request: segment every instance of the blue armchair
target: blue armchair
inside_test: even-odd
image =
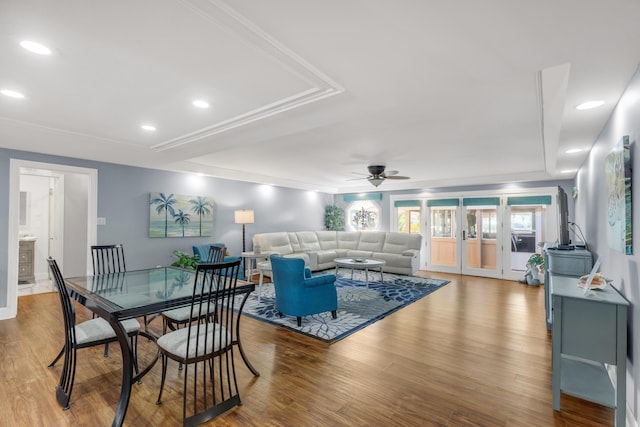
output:
[[[223,247],[226,245],[223,243],[208,243],[210,244],[196,245],[192,246],[193,254],[198,256],[201,262],[205,262],[207,259],[209,254],[209,250],[210,246],[219,246]],[[241,257],[237,257],[225,256],[224,261],[226,262],[230,262],[243,259]],[[244,280],[244,273],[241,268],[238,274],[238,279]]]
[[[272,268],[272,278],[274,285],[276,297],[276,309],[282,314],[296,316],[299,327],[303,316],[330,311],[334,320],[337,316],[337,293],[335,285],[336,276],[332,274],[315,277],[311,277],[310,269],[305,269],[304,260],[299,258],[285,258],[279,255],[272,255],[270,259]]]

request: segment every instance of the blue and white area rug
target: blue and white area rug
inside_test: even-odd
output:
[[[263,283],[260,301],[258,303],[258,287],[249,297],[243,310],[243,314],[256,319],[281,326],[331,343],[339,340],[414,302],[446,285],[450,281],[384,273],[384,284],[373,280],[379,280],[380,274],[369,272],[369,287],[365,287],[364,272],[355,270],[353,281],[350,273],[341,273],[336,282],[338,301],[337,319],[333,319],[330,312],[303,317],[301,327],[297,326],[296,318],[292,316],[279,317],[275,307],[275,296],[273,283]]]

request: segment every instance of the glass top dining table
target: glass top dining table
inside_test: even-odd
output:
[[[191,303],[195,275],[195,271],[181,269],[173,267],[160,267],[149,269],[99,275],[74,277],[64,279],[71,296],[92,311],[109,322],[115,331],[122,350],[123,366],[123,377],[120,397],[112,426],[121,426],[125,417],[131,393],[132,384],[148,373],[158,359],[156,358],[136,376],[133,376],[133,352],[125,330],[121,323],[122,320],[156,314],[169,309],[185,306]],[[238,281],[235,295],[244,295],[238,309],[235,342],[245,364],[255,376],[260,376],[247,358],[241,343],[239,324],[244,305],[250,293],[255,290],[255,284]],[[141,331],[141,334],[151,339],[156,339],[146,331]]]

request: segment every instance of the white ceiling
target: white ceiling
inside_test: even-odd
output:
[[[448,186],[573,178],[561,170],[579,168],[587,153],[566,155],[567,148],[590,149],[640,61],[640,2],[633,0],[542,0],[532,1],[494,0],[323,0],[170,0],[100,1],[2,0],[0,4],[0,89],[19,90],[27,96],[21,100],[0,96],[0,143],[1,147],[169,170],[198,172],[218,177],[336,193],[374,189],[366,180],[351,180],[365,175],[368,165],[382,164],[412,179],[384,182],[378,190],[423,189]],[[20,40],[34,40],[53,48],[50,56],[38,56],[19,47]],[[604,107],[580,112],[574,106],[591,99],[604,99]],[[204,110],[191,106],[193,99],[206,99],[212,106]],[[156,133],[139,129],[143,122],[157,126]]]

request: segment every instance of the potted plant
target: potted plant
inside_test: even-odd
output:
[[[327,205],[325,208],[325,229],[333,231],[343,231],[345,223],[344,216],[344,210],[338,206],[332,205]]]
[[[540,285],[540,274],[544,269],[544,260],[541,254],[535,253],[528,258],[527,265],[527,270],[525,274],[525,279],[527,284],[531,285],[536,286]]]
[[[183,251],[175,250],[172,256],[178,259],[170,265],[172,266],[190,270],[195,270],[197,266],[200,262],[198,255],[190,255]]]

